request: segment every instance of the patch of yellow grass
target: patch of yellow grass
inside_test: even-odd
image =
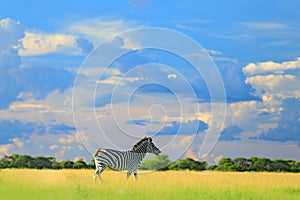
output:
[[[135,181],[133,177],[127,180],[125,172],[105,171],[101,174],[103,181],[98,180],[94,183],[93,176],[94,170],[29,170],[25,169],[17,170],[12,170],[9,169],[0,171],[0,199],[86,199],[172,199],[270,199],[298,199],[300,196],[300,174],[294,173],[257,173],[245,172],[241,173],[235,172],[215,172],[205,171],[201,172],[179,171],[155,172],[145,172],[139,173],[139,180]]]

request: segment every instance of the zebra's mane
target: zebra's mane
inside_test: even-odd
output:
[[[138,148],[141,144],[143,144],[144,141],[150,140],[150,142],[152,142],[152,138],[150,137],[145,137],[139,141],[134,145],[133,144],[132,150],[134,150]]]

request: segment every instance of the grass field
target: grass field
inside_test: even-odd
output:
[[[202,172],[192,172],[186,171],[176,172],[174,171],[162,172],[140,173],[138,182],[132,177],[127,181],[125,172],[106,171],[102,174],[103,182],[100,181],[94,182],[92,178],[93,170],[18,170],[6,169],[0,171],[0,200],[34,199],[45,200],[65,200],[70,199],[74,200],[85,199],[83,200],[95,199],[99,200],[106,199],[162,199],[245,199],[251,199],[255,200],[262,199],[300,199],[300,174],[284,173],[263,173],[213,172],[206,171]]]

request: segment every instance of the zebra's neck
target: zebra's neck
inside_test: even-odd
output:
[[[146,156],[148,144],[147,142],[144,142],[138,145],[133,147],[132,151],[138,153],[145,154]]]
[[[142,152],[138,152],[133,150],[130,150],[129,152],[134,154],[135,156],[134,155],[135,159],[136,159],[140,162],[145,158],[146,154],[147,153]]]

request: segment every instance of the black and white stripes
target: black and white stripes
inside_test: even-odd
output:
[[[105,149],[99,148],[94,155],[94,157],[96,168],[94,175],[95,178],[99,176],[101,173],[107,166],[115,170],[127,170],[127,177],[129,177],[133,171],[135,178],[137,178],[137,170],[140,166],[141,162],[146,155],[146,153],[158,154],[162,152],[152,143],[152,138],[148,137],[145,137],[134,145],[131,150],[124,151],[120,151],[111,149]]]

